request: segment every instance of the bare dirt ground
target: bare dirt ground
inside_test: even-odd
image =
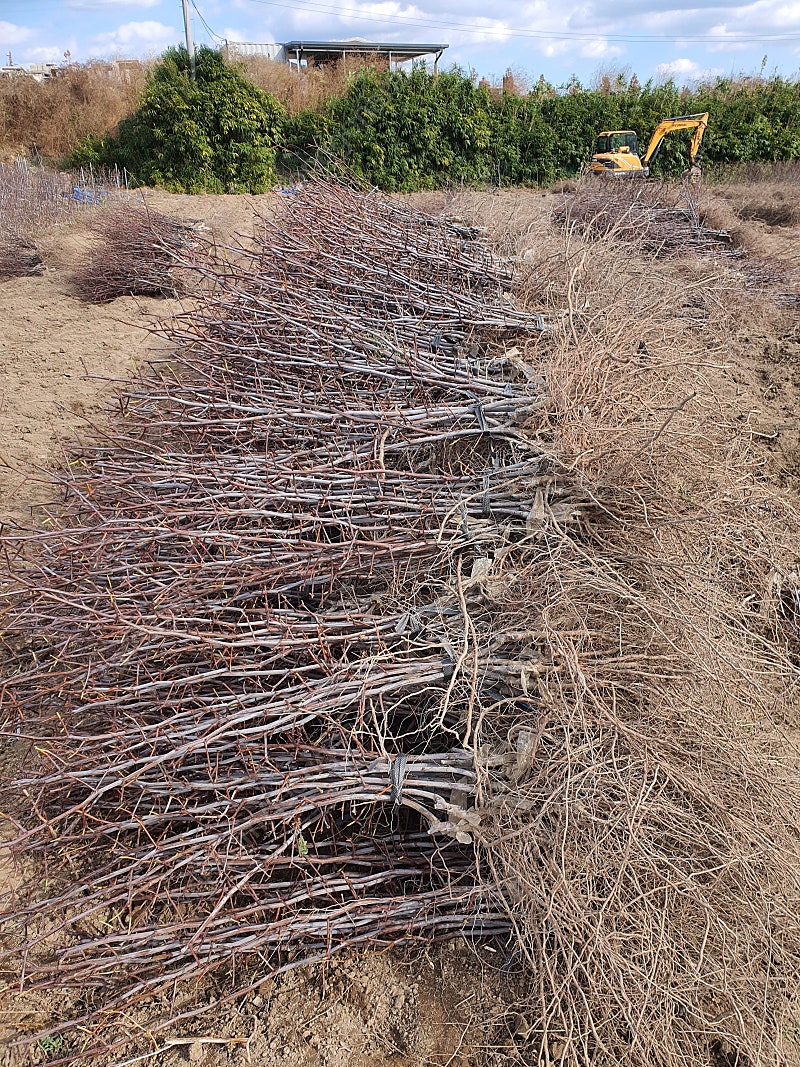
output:
[[[192,1040],[160,1038],[147,1062],[176,1066],[183,1063],[296,1067],[376,1067],[383,1064],[465,1067],[469,1064],[519,1062],[527,1022],[519,1017],[504,1018],[504,1004],[513,997],[514,975],[502,945],[472,946],[463,940],[411,951],[343,955],[326,966],[306,967],[274,980],[267,978],[257,992],[217,1010],[213,990],[209,995],[208,1027]],[[181,306],[180,301],[122,298],[102,307],[89,307],[71,292],[71,273],[91,243],[87,232],[71,229],[51,239],[45,249],[45,274],[0,284],[0,520],[25,525],[42,520],[42,508],[57,497],[46,471],[59,466],[61,443],[102,424],[104,409],[114,401],[115,384],[130,377],[159,343],[150,331],[158,320]],[[765,476],[796,491],[800,486],[799,408],[800,404],[800,318],[765,299],[761,316],[741,321],[733,334],[708,333],[709,373],[723,400],[764,455]],[[157,209],[204,222],[220,241],[251,230],[254,209],[271,210],[274,198],[187,197],[148,193],[148,202]],[[20,1055],[7,1049],[12,1037],[58,1021],[61,996],[25,994],[0,1003],[0,1063],[46,1062],[58,1049],[42,1047]],[[537,226],[546,227],[554,197],[517,192],[494,201],[509,226],[524,215],[533,241]],[[751,221],[760,252],[796,262],[800,230]],[[146,1020],[126,1019],[119,1027],[146,1027]],[[732,272],[729,283],[734,288],[746,284]],[[6,867],[0,876],[10,880],[12,872]]]

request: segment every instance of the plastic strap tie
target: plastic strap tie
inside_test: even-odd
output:
[[[389,776],[391,787],[391,799],[395,808],[399,807],[402,801],[403,791],[403,786],[407,768],[408,758],[407,754],[401,753],[396,756],[389,766]]]

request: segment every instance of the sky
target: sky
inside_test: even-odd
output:
[[[448,43],[442,66],[457,65],[495,81],[508,69],[532,82],[541,75],[557,86],[576,76],[585,85],[594,85],[605,72],[636,74],[640,81],[673,79],[684,85],[714,75],[777,73],[792,77],[800,71],[800,0],[756,0],[750,3],[720,5],[713,0],[578,0],[359,0],[189,0],[195,44],[220,44],[223,40],[265,43],[276,41],[362,38],[375,41]],[[182,0],[0,0],[0,64],[6,64],[10,51],[14,63],[53,62],[84,62],[94,58],[150,57],[183,40]]]

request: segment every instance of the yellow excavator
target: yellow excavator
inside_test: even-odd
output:
[[[650,165],[657,156],[666,135],[674,131],[691,129],[695,131],[691,139],[689,172],[694,175],[699,172],[699,149],[708,124],[709,113],[670,117],[661,121],[656,128],[642,157],[639,156],[637,134],[632,131],[604,131],[597,136],[590,166],[591,173],[614,176],[647,177],[650,172]]]

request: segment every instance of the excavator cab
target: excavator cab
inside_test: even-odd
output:
[[[604,155],[618,153],[631,153],[638,156],[638,137],[633,131],[614,131],[599,134],[595,144],[594,155]]]
[[[596,139],[591,164],[592,173],[608,174],[615,176],[626,176],[642,173],[642,165],[639,157],[638,140],[635,131],[606,131],[599,134]]]

